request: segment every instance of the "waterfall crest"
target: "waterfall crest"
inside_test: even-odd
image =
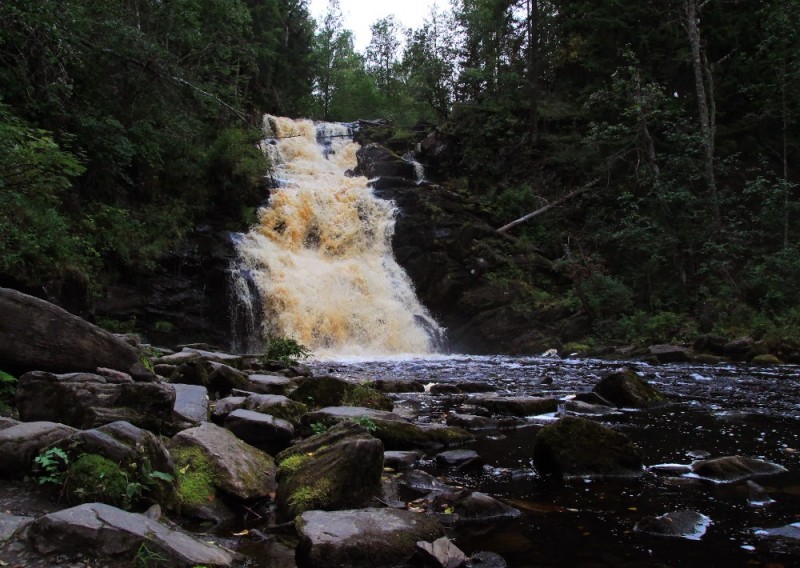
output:
[[[247,272],[261,295],[264,317],[261,333],[264,337],[291,337],[302,343],[318,355],[383,355],[407,353],[431,353],[442,331],[418,300],[408,277],[393,257],[391,247],[395,211],[393,203],[374,197],[365,177],[345,177],[344,172],[356,165],[355,154],[359,146],[354,143],[348,126],[266,116],[264,121],[267,139],[261,145],[274,166],[278,187],[272,191],[269,204],[259,211],[259,223],[237,242],[241,269]]]

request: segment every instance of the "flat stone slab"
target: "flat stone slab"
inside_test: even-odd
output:
[[[711,519],[703,514],[689,510],[681,510],[672,512],[656,517],[647,517],[641,520],[635,527],[635,531],[657,536],[682,538],[692,540],[700,540],[705,534],[711,523]]]
[[[278,375],[254,374],[248,376],[246,389],[254,393],[261,394],[268,394],[281,395],[285,394],[288,388],[294,384],[292,380],[286,377]]]
[[[194,424],[205,422],[208,419],[209,401],[208,393],[206,387],[197,385],[175,384],[171,384],[176,394],[174,409],[174,413],[180,418]]]
[[[207,360],[226,364],[235,367],[240,366],[243,360],[242,356],[228,353],[209,351],[200,349],[184,348],[182,352],[194,353]]]
[[[525,397],[527,396],[511,397],[481,396],[476,398],[474,402],[494,413],[509,416],[531,416],[550,413],[557,411],[558,403],[555,399],[542,397]]]
[[[104,557],[116,557],[123,556],[129,559],[133,557],[141,544],[145,542],[150,552],[157,552],[168,558],[170,566],[194,567],[198,565],[225,567],[233,565],[235,559],[234,554],[220,547],[206,543],[174,530],[144,515],[129,513],[108,505],[97,503],[90,503],[46,515],[31,523],[28,535],[29,542],[40,554],[47,554],[72,551],[86,552],[90,551]]]
[[[395,469],[402,469],[411,468],[422,455],[421,452],[415,451],[386,451],[384,454],[384,466]]]
[[[479,459],[478,453],[473,450],[467,450],[460,449],[456,450],[450,450],[437,454],[436,461],[441,465],[452,467],[464,467],[474,462]]]
[[[312,568],[319,567],[342,566],[372,568],[386,568],[405,565],[415,552],[417,541],[433,541],[444,536],[443,527],[431,516],[397,509],[386,508],[382,509],[361,509],[341,511],[306,511],[295,521],[300,540],[297,552],[299,563]]]
[[[337,422],[350,419],[357,419],[362,417],[366,417],[376,421],[408,423],[408,420],[397,414],[391,412],[362,407],[340,406],[333,406],[323,408],[313,412],[308,413],[303,420],[304,424],[309,424],[326,419],[331,419]]]

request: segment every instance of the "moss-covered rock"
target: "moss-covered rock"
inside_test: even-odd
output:
[[[125,473],[117,464],[97,454],[83,454],[68,468],[65,480],[64,495],[69,503],[76,504],[91,502],[99,502],[126,508],[130,505],[131,497],[127,493],[129,485],[128,479]]]
[[[604,378],[594,387],[593,391],[620,408],[646,408],[663,404],[667,401],[667,397],[651,386],[634,371],[628,368],[623,368],[612,373]]]
[[[770,354],[756,355],[750,362],[757,365],[779,365],[783,363],[777,356]]]
[[[278,487],[276,498],[278,515],[281,519],[289,520],[307,510],[336,510],[364,506],[380,491],[380,481],[383,468],[383,444],[362,427],[353,423],[345,423],[336,426],[324,433],[309,438],[277,455],[278,470],[277,475]]]
[[[367,384],[354,384],[339,378],[325,376],[303,379],[298,387],[288,396],[293,400],[304,404],[313,409],[340,405],[355,406],[391,411],[393,407],[391,399],[384,394],[372,388]]]
[[[565,417],[554,424],[546,426],[539,431],[534,448],[534,465],[543,474],[563,476],[639,476],[643,470],[642,455],[640,449],[624,434],[590,420],[570,417]]]

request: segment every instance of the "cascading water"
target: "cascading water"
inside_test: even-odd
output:
[[[395,211],[392,203],[375,197],[363,177],[345,177],[344,172],[356,165],[355,155],[358,145],[353,142],[349,126],[265,116],[266,138],[262,147],[274,166],[279,188],[273,189],[268,206],[259,210],[259,223],[236,244],[240,263],[238,270],[254,282],[261,296],[264,316],[260,331],[262,337],[287,337],[296,339],[318,355],[384,355],[408,353],[422,354],[434,351],[442,331],[418,300],[408,277],[393,258],[391,247]]]

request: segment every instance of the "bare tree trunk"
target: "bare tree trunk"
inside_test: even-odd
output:
[[[684,0],[684,7],[687,31],[692,53],[692,57],[699,114],[701,134],[705,157],[705,173],[709,190],[711,195],[715,223],[719,225],[721,220],[714,168],[715,142],[715,128],[713,115],[709,110],[709,96],[713,97],[713,76],[708,65],[704,65],[704,57],[701,52],[701,41],[698,21],[696,0]],[[706,81],[709,82],[710,94],[706,90]],[[712,99],[712,109],[715,104]]]
[[[639,110],[639,136],[644,145],[644,150],[650,167],[655,179],[656,187],[660,182],[660,169],[656,161],[656,153],[653,139],[649,131],[646,114],[646,104],[642,90],[641,77],[637,67],[634,73],[634,78],[636,90],[636,100]]]
[[[530,124],[532,145],[538,145],[540,139],[539,126],[539,107],[540,89],[539,78],[541,67],[541,53],[540,49],[541,37],[541,22],[539,0],[526,0],[527,16],[528,65],[528,81],[530,105]]]
[[[595,186],[600,180],[600,178],[595,178],[583,186],[569,193],[547,205],[497,229],[496,232],[500,233],[504,233],[510,229],[548,211],[553,208],[558,206],[571,199],[580,195]]]

